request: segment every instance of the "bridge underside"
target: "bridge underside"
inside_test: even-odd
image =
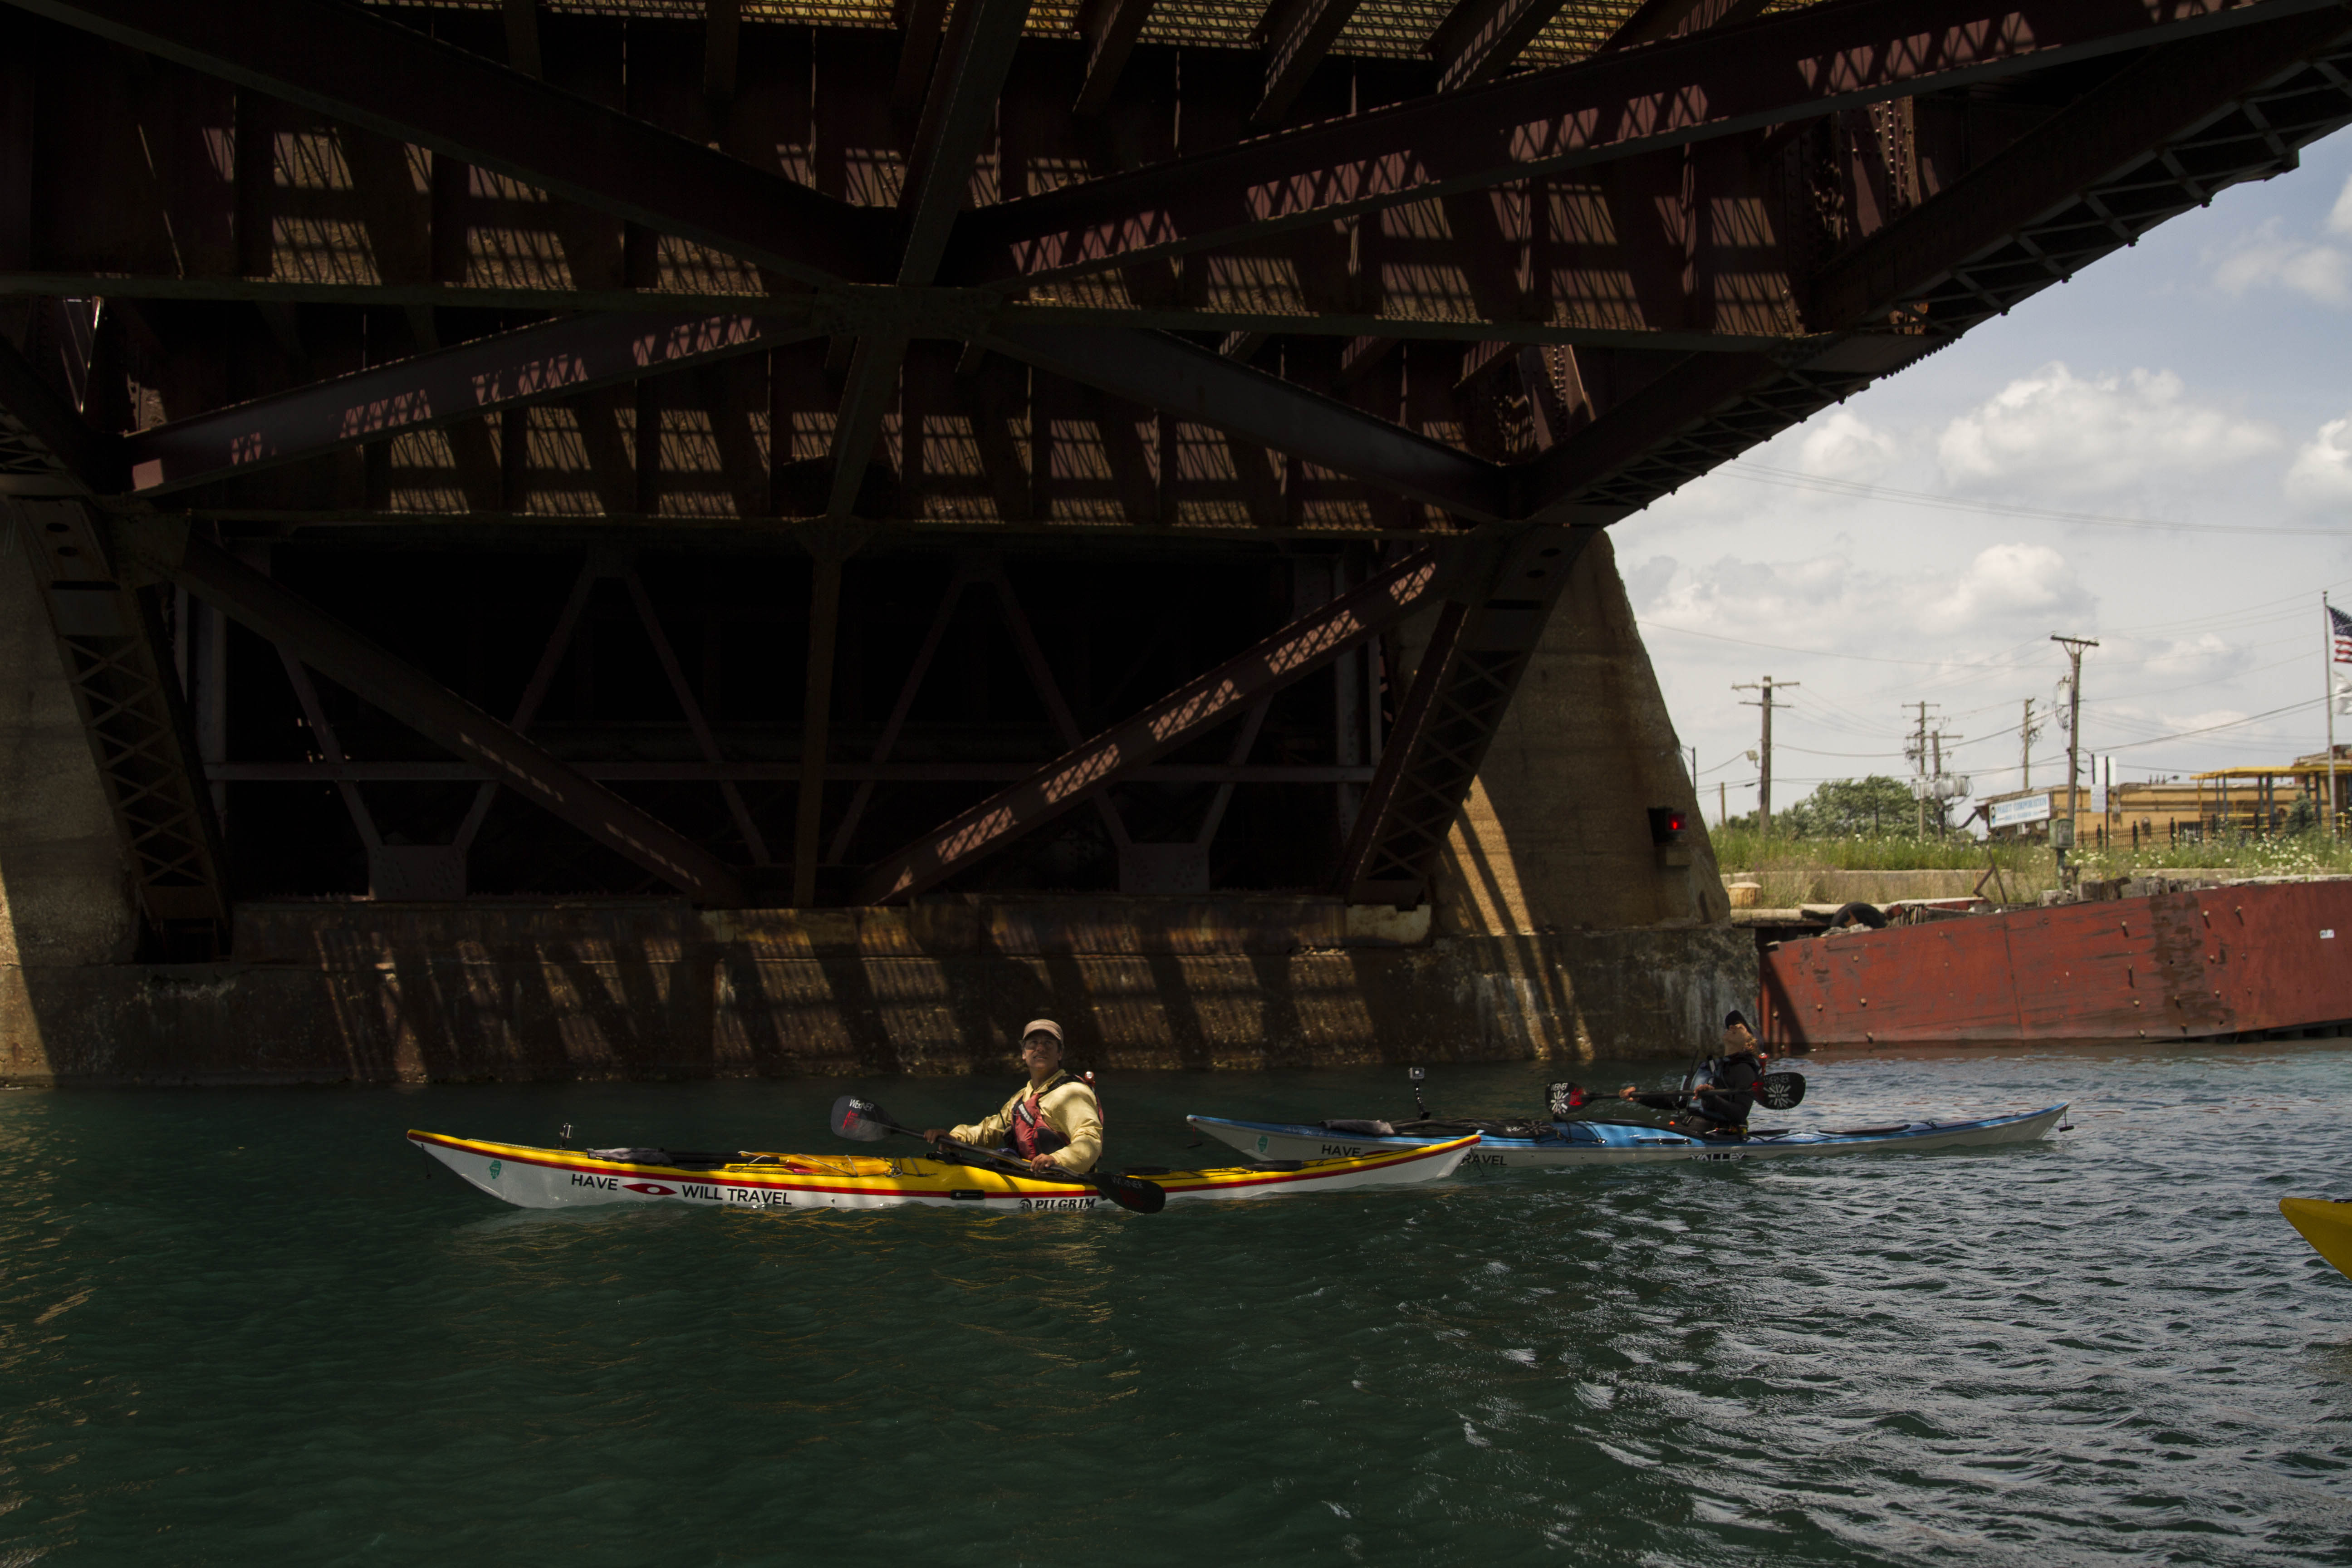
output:
[[[1696,805],[1606,544],[1607,525],[2241,181],[2273,176],[2352,114],[2352,15],[2311,1],[1471,0],[1276,0],[1272,7],[1017,0],[621,0],[354,5],[329,0],[16,0],[0,6],[0,447],[8,801],[0,816],[0,1075],[59,1079],[993,1068],[1020,1017],[1057,1009],[1097,1056],[1167,1063],[1673,1050],[1750,989],[1702,835],[1661,843],[1651,813]]]

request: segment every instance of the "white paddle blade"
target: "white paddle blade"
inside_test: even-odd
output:
[[[1793,1072],[1780,1072],[1766,1075],[1759,1080],[1756,1091],[1757,1097],[1769,1110],[1786,1110],[1795,1108],[1804,1098],[1806,1082],[1802,1075]]]
[[[887,1114],[878,1104],[851,1096],[843,1096],[835,1102],[830,1118],[831,1126],[835,1134],[850,1141],[877,1142],[889,1136]]]

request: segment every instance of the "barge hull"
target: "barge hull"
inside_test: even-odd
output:
[[[1928,1043],[1996,1044],[2229,1037],[2341,1026],[2352,1014],[2352,879],[2295,884],[2246,884],[2006,912],[1779,943],[1760,955],[1760,1002],[1766,1041],[1777,1047]]]

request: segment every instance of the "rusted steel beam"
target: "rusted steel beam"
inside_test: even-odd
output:
[[[1352,902],[1414,906],[1426,893],[1433,866],[1577,559],[1593,531],[1538,527],[1493,542],[1478,568],[1465,569],[1462,586],[1442,612],[1342,856],[1335,886]]]
[[[703,92],[706,102],[721,120],[736,95],[741,16],[741,0],[706,0],[703,71]]]
[[[2224,186],[2290,168],[2299,148],[2352,121],[2352,60],[2341,12],[2288,16],[2232,35],[2160,49],[1825,268],[1806,293],[1812,320],[1851,329],[1885,321],[1900,308],[1903,324],[1856,334],[1790,366],[1760,355],[1692,356],[1520,471],[1520,501],[1530,518],[1600,524],[1621,517],[1948,342],[1954,334],[2054,283]]]
[[[888,412],[897,403],[908,338],[896,331],[873,331],[857,336],[835,417],[830,452],[832,472],[826,516],[838,520],[855,514]]]
[[[819,310],[835,321],[860,324],[881,316],[864,298],[855,304],[834,293],[747,296],[667,290],[651,298],[643,290],[304,282],[44,271],[0,274],[0,298],[97,298],[335,305],[640,314],[651,301],[682,315],[740,314],[797,323]],[[1251,300],[1204,306],[1069,300],[994,302],[976,295],[972,319],[1013,325],[1143,329],[1222,334],[1243,331],[1297,337],[1381,337],[1394,342],[1512,342],[1719,353],[1755,352],[1780,348],[1792,342],[1789,335],[1671,327],[1638,328],[1503,319],[1464,309],[1457,313],[1396,316],[1335,310],[1312,313],[1260,307]],[[1421,296],[1415,310],[1439,310],[1446,302]]]
[[[517,71],[535,78],[542,75],[537,0],[502,0],[502,19],[509,65]]]
[[[969,558],[960,563],[942,595],[924,638],[918,649],[877,742],[871,760],[873,765],[887,764],[967,587],[982,580],[979,563]],[[836,827],[825,863],[840,865],[847,856],[877,779],[870,775],[859,776],[850,805]],[[853,775],[845,768],[834,774],[845,780]],[[1007,778],[1024,776],[1018,771],[1009,773]]]
[[[1229,432],[1248,440],[1391,489],[1466,518],[1486,520],[1504,515],[1508,504],[1504,468],[1381,419],[1172,337],[1145,332],[1108,332],[1044,328],[996,328],[979,340],[991,350],[1083,384]]]
[[[119,438],[93,430],[71,404],[51,387],[5,335],[0,335],[0,495],[76,495],[120,488],[123,466]]]
[[[2340,48],[2352,34],[2343,11],[2319,13],[2154,51],[1822,269],[1801,292],[1807,320],[1843,327],[1926,303],[1918,322],[1931,331],[1957,332],[2043,287],[2062,281],[2079,267],[2213,194],[2221,184],[2293,166],[2294,149],[2352,119],[2352,86],[2339,77],[2298,83],[2306,61]],[[2168,168],[2160,150],[2228,118],[2249,99],[2271,98],[2256,122],[2238,127],[2246,152],[2214,162],[2210,151]],[[2086,202],[2086,194],[2128,183],[2155,187],[2131,204]],[[2008,276],[2000,280],[1970,279],[1989,263]],[[2066,240],[2046,231],[2074,229]]]
[[[133,489],[143,495],[156,495],[387,437],[398,432],[576,394],[821,336],[816,328],[779,317],[638,314],[571,317],[488,337],[138,432],[121,444]]]
[[[2331,7],[2336,0],[2172,0],[2153,11],[2130,0],[1832,0],[1774,16],[1206,152],[962,214],[943,278],[953,282],[1034,281],[1132,265],[1143,259],[1255,241],[1284,230],[1801,120],[1832,111]]]
[[[968,200],[973,165],[994,121],[997,104],[1030,11],[1029,0],[961,0],[950,23],[909,157],[900,208],[906,239],[895,279],[902,285],[927,285],[936,277],[957,216]]]
[[[122,524],[124,541],[148,566],[220,609],[438,745],[491,771],[500,783],[703,903],[723,907],[741,905],[744,895],[733,871],[699,846],[663,825],[399,658],[355,634],[287,588],[174,523],[160,519]]]
[[[1119,78],[1150,14],[1154,0],[1083,0],[1078,12],[1078,29],[1087,49],[1083,84],[1074,105],[1074,112],[1084,117],[1099,113],[1109,104]]]
[[[877,248],[889,220],[449,44],[355,6],[321,0],[224,0],[192,5],[174,0],[10,0],[26,10],[464,163],[484,167],[624,219],[715,247],[803,282],[877,279]]]
[[[707,762],[715,766],[724,763],[723,752],[688,679],[654,605],[633,564],[622,580],[688,726]],[[765,841],[734,781],[719,780],[720,794],[754,866],[766,866],[772,862]]]
[[[913,115],[924,102],[948,18],[949,0],[898,0],[893,16],[900,33],[899,57],[891,93],[891,108],[899,114]]]
[[[794,907],[810,907],[815,903],[818,856],[830,732],[830,711],[837,643],[843,563],[838,554],[818,554],[812,580],[803,722],[803,754],[797,795],[793,861],[793,891]]]
[[[899,204],[904,242],[894,279],[902,286],[928,286],[935,276],[956,217],[969,195],[973,165],[995,120],[997,102],[1026,22],[1030,0],[963,0],[954,7],[924,101]],[[858,335],[835,423],[832,444],[833,476],[827,515],[839,519],[853,513],[887,413],[895,399],[908,336],[904,324],[890,321]]]
[[[1462,0],[1432,35],[1426,51],[1438,62],[1440,92],[1453,92],[1485,84],[1504,74],[1563,6],[1565,0]]]
[[[1781,367],[1761,355],[1692,356],[1522,468],[1523,489],[1532,515],[1560,521],[1549,509],[1594,480],[1640,458],[1678,433],[1738,403],[1756,386],[1775,377]],[[1579,519],[1594,523],[1617,521],[1611,516]]]
[[[1454,552],[1433,547],[1419,551],[1346,594],[1290,622],[1272,636],[881,860],[859,887],[858,903],[902,901],[976,863],[1190,741],[1245,713],[1254,703],[1323,667],[1350,647],[1396,624],[1446,588]]]
[[[1276,0],[1263,23],[1265,44],[1265,79],[1261,97],[1250,118],[1251,126],[1263,130],[1279,124],[1355,12],[1360,0]]]
[[[1770,0],[1645,0],[1599,47],[1595,53],[1608,53],[1720,26],[1734,26],[1762,15]]]
[[[229,762],[206,765],[205,777],[217,782],[310,783],[477,783],[490,778],[486,767],[460,763],[348,761],[341,763]],[[1161,764],[1134,769],[1121,775],[1123,783],[1219,785],[1364,784],[1374,778],[1374,767],[1360,764]],[[585,777],[600,781],[709,784],[796,783],[803,771],[797,763],[719,763],[604,762],[573,760],[568,764]],[[1027,763],[827,763],[824,772],[827,781],[872,784],[1012,783],[1027,777],[1036,770]]]
[[[214,958],[227,949],[229,904],[222,874],[225,862],[209,791],[199,782],[195,740],[155,608],[146,596],[121,580],[107,540],[87,506],[78,499],[0,500],[0,527],[13,521],[47,605],[67,679],[146,920],[163,939],[163,956],[183,960]]]

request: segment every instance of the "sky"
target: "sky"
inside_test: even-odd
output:
[[[1973,798],[2019,788],[2023,702],[2034,700],[2033,784],[2064,782],[2063,655],[2053,633],[2098,639],[2083,658],[2082,752],[2120,784],[2224,766],[2288,762],[2325,745],[2322,590],[2352,610],[2352,131],[2307,147],[2299,171],[2228,191],[1922,362],[1796,427],[1612,529],[1619,563],[1710,821],[1755,809],[1759,713],[1739,682],[1798,683],[1775,700],[1773,805],[1782,811],[1826,779],[1913,773],[1904,752],[1924,700],[1949,772],[1968,776]],[[2338,715],[2338,743],[2352,742],[2352,715]]]

